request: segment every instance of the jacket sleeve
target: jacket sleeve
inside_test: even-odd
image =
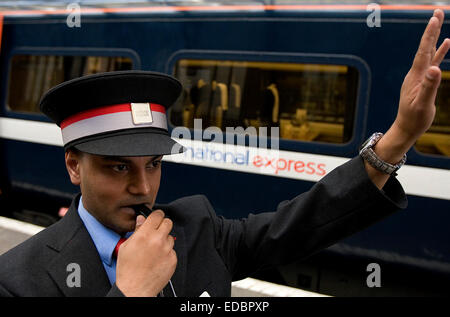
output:
[[[211,214],[214,223],[215,239],[215,247],[223,259],[234,280],[240,279],[257,270],[267,266],[287,264],[311,255],[371,225],[392,214],[397,210],[406,208],[407,204],[406,196],[400,184],[395,178],[391,177],[381,192],[372,182],[364,167],[363,160],[358,156],[332,171],[318,182],[307,192],[303,193],[291,200],[280,204],[275,212],[251,214],[246,219],[236,220],[229,220]]]

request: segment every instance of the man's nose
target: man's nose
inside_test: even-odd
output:
[[[141,170],[143,171],[137,171],[131,175],[131,178],[129,183],[128,190],[131,194],[138,195],[147,195],[151,193],[151,186],[152,186],[150,181],[146,174],[145,170]]]

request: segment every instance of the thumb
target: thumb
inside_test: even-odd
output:
[[[139,230],[139,229],[145,221],[147,219],[144,216],[140,215],[138,215],[136,219],[135,232]]]

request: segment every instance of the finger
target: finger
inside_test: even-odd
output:
[[[438,18],[433,16],[430,20],[427,26],[421,39],[419,47],[414,59],[412,69],[417,72],[417,75],[422,76],[426,71],[430,65],[433,57],[434,56],[433,52],[435,48],[435,44],[437,40],[437,33],[439,33],[439,24],[440,22]]]
[[[161,235],[166,236],[168,236],[171,231],[173,227],[173,223],[169,218],[165,218],[160,225],[158,229]]]
[[[432,64],[434,66],[440,67],[439,66],[443,59],[444,59],[450,48],[450,39],[446,38],[441,45],[437,51],[433,59]]]
[[[439,19],[440,23],[439,27],[442,27],[443,21],[444,23],[445,14],[443,10],[441,9],[437,9],[435,10],[434,11],[434,12],[433,16],[437,17]]]
[[[169,253],[169,256],[173,257],[172,258],[173,263],[174,261],[174,266],[176,267],[178,259],[177,260],[177,255],[175,249],[174,251],[173,247]]]
[[[168,235],[167,238],[167,245],[169,250],[173,249],[175,242],[174,237],[170,235]]]
[[[437,44],[437,41],[439,37],[442,25],[443,25],[444,19],[444,12],[440,9],[436,9],[435,11],[434,9],[433,17],[435,17],[438,19],[439,23],[435,39],[433,47],[435,48]]]
[[[441,79],[441,72],[439,68],[435,66],[433,66],[428,69],[424,78],[422,82],[422,86],[418,93],[416,100],[418,104],[429,106],[434,106],[437,92]]]
[[[142,226],[145,221],[145,217],[141,215],[138,215],[136,219],[136,221],[135,230],[133,231],[137,232],[141,226]]]
[[[432,60],[436,53],[436,48],[437,44],[440,34],[441,30],[444,20],[444,12],[440,9],[436,9],[435,11],[434,9],[433,17],[435,17],[438,19],[439,23],[436,35],[435,35],[433,44],[432,45]]]
[[[155,210],[148,216],[147,221],[148,222],[150,227],[154,229],[158,229],[160,225],[164,219],[165,215],[163,211],[161,210]]]

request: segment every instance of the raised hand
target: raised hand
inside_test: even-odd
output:
[[[383,160],[392,164],[395,164],[401,160],[403,156],[414,144],[423,133],[428,130],[432,123],[436,112],[435,103],[436,94],[441,80],[441,71],[438,67],[450,48],[450,39],[445,39],[437,51],[436,46],[444,19],[444,13],[441,9],[436,9],[425,30],[411,68],[405,78],[401,89],[399,105],[397,117],[391,127],[374,147],[375,153]],[[373,183],[380,189],[384,186],[390,176],[380,172],[365,162],[365,166],[368,174]]]
[[[450,39],[445,39],[437,51],[436,46],[444,19],[444,12],[438,8],[429,22],[421,40],[420,45],[414,59],[412,67],[406,76],[401,89],[399,108],[397,117],[394,123],[402,132],[409,136],[412,145],[424,132],[428,130],[432,123],[435,115],[435,101],[436,95],[441,79],[441,73],[439,66],[450,48]]]

